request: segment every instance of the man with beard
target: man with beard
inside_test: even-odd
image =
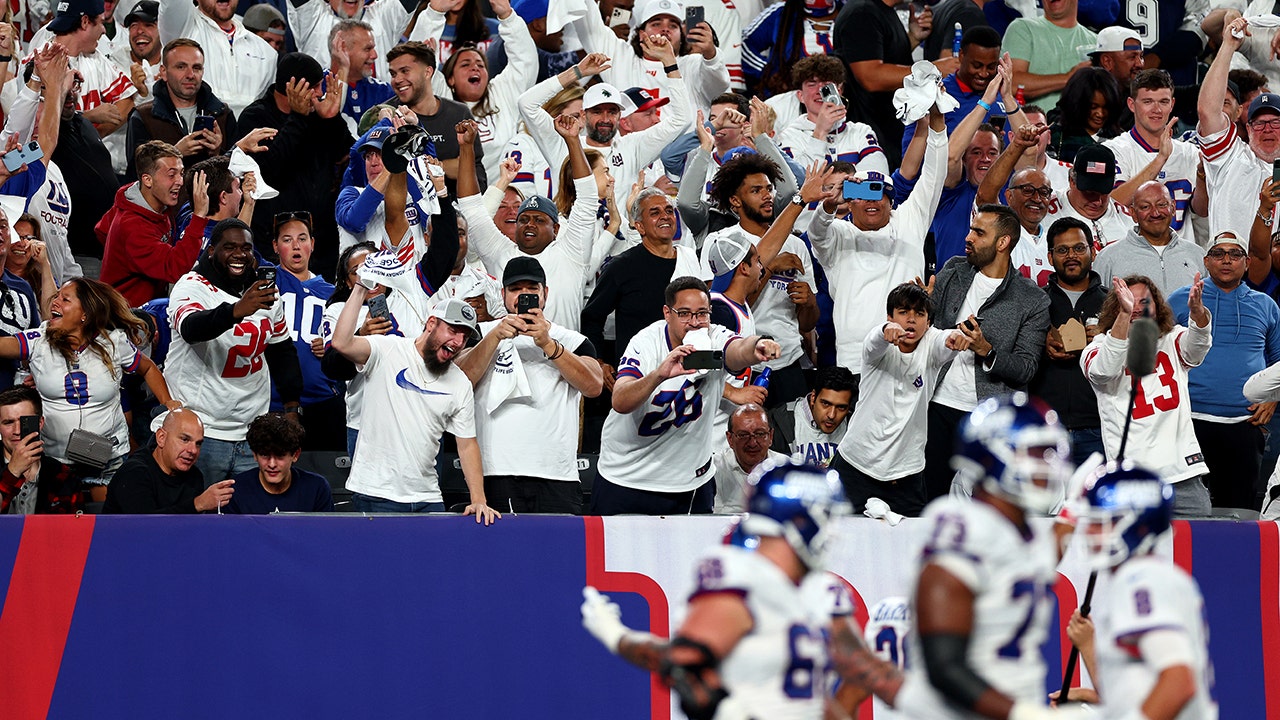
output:
[[[770,444],[774,431],[763,408],[752,402],[740,406],[729,416],[726,433],[728,447],[716,454],[714,458],[716,489],[714,512],[718,514],[737,514],[745,511],[748,478],[759,465],[767,460],[776,463],[787,463],[788,455],[771,449]]]
[[[140,97],[146,97],[150,95],[152,85],[156,79],[161,60],[161,45],[156,22],[158,18],[159,4],[158,0],[139,0],[125,17],[123,22],[128,34],[128,44],[122,44],[110,53],[110,58],[122,68],[127,68]]]
[[[196,465],[204,443],[204,426],[198,415],[189,409],[178,408],[168,412],[160,428],[155,431],[155,448],[144,447],[129,457],[113,477],[102,512],[106,514],[183,514],[215,511],[227,504],[234,492],[234,479],[224,479],[206,487],[201,471]]]
[[[1272,162],[1280,157],[1280,95],[1265,92],[1252,100],[1247,111],[1248,134],[1247,145],[1240,140],[1235,124],[1229,121],[1223,110],[1232,55],[1250,33],[1245,18],[1236,18],[1224,29],[1220,49],[1202,83],[1198,103],[1197,139],[1203,153],[1208,195],[1213,198],[1209,215],[1211,237],[1229,229],[1237,238],[1248,238],[1252,219],[1258,210],[1257,194],[1265,179],[1272,176]],[[1263,221],[1268,225],[1274,222],[1274,212]]]
[[[1011,261],[1018,272],[1041,287],[1045,286],[1051,273],[1049,255],[1044,239],[1045,223],[1051,211],[1058,208],[1052,186],[1044,171],[1033,164],[1014,170],[1015,165],[1025,156],[1027,150],[1036,146],[1040,139],[1048,137],[1045,126],[1027,124],[1011,133],[1009,146],[1002,152],[980,183],[975,201],[976,206],[998,202],[1003,187],[1005,200],[1019,220],[1021,234],[1011,256]]]
[[[858,387],[858,381],[848,369],[838,366],[820,368],[816,374],[812,390],[804,397],[770,412],[770,420],[776,430],[772,448],[799,461],[825,468],[832,462],[837,447],[845,436]]]
[[[355,336],[357,320],[369,290],[357,282],[339,317],[331,341],[332,347],[357,366],[364,378],[363,403],[370,408],[395,408],[395,412],[367,413],[363,418],[347,488],[353,492],[353,507],[360,512],[443,512],[445,508],[435,467],[442,432],[451,432],[456,438],[459,457],[471,500],[464,513],[488,524],[502,516],[486,504],[481,451],[476,440],[473,390],[468,377],[451,362],[477,331],[476,313],[466,302],[452,297],[435,305],[420,334],[415,338],[384,335]]]
[[[189,39],[179,38],[165,45],[161,57],[162,78],[154,84],[151,102],[141,103],[129,117],[127,132],[128,176],[134,176],[134,154],[138,146],[151,140],[160,140],[176,147],[182,155],[183,163],[188,166],[228,152],[237,138],[236,121],[229,107],[216,97],[204,80],[204,53],[199,44]]]
[[[1081,341],[1090,343],[1099,332],[1098,319],[1107,291],[1098,274],[1092,270],[1094,256],[1091,233],[1087,225],[1075,218],[1062,218],[1051,225],[1047,231],[1048,258],[1054,270],[1049,276],[1045,290],[1049,298],[1049,328],[1045,344],[1045,355],[1029,388],[1031,394],[1044,400],[1057,412],[1060,420],[1070,433],[1074,464],[1081,465],[1093,451],[1102,452],[1101,428],[1096,398],[1080,367]],[[1066,345],[1066,337],[1076,337],[1069,351]],[[1073,320],[1081,327],[1070,325]]]
[[[180,0],[161,2],[158,17],[161,41],[166,43],[181,37],[196,41],[206,52],[205,64],[208,72],[206,80],[214,93],[232,108],[238,117],[250,103],[262,97],[273,81],[279,56],[267,42],[246,28],[236,14],[236,3],[229,0]]]
[[[512,257],[536,256],[547,274],[549,299],[544,308],[548,320],[576,331],[579,325],[587,267],[590,259],[598,202],[598,191],[579,138],[580,120],[563,114],[556,122],[556,129],[567,149],[576,191],[576,198],[569,216],[562,225],[555,204],[548,198],[536,195],[524,201],[518,210],[514,242],[503,236],[484,206],[475,164],[471,160],[479,130],[475,121],[468,119],[456,125],[456,141],[460,148],[458,190],[460,214],[467,220],[470,242],[490,273],[504,269]]]
[[[323,65],[328,67],[333,46],[332,29],[344,21],[355,20],[370,27],[372,35],[371,39],[377,47],[390,48],[397,44],[410,16],[400,0],[290,0],[293,7],[288,13],[288,20],[299,50],[313,57]],[[388,78],[388,60],[377,58],[373,73],[380,78]]]
[[[1140,186],[1131,199],[1130,211],[1137,224],[1131,227],[1123,240],[1103,248],[1097,256],[1095,267],[1104,285],[1109,287],[1112,278],[1138,274],[1149,276],[1162,292],[1170,294],[1176,289],[1189,285],[1201,269],[1205,251],[1194,242],[1184,239],[1171,226],[1176,208],[1167,186],[1157,181],[1150,181]]]
[[[970,341],[968,348],[940,370],[938,386],[929,407],[925,460],[926,499],[930,500],[948,494],[954,474],[950,464],[956,429],[967,413],[973,411],[982,400],[1024,389],[1036,372],[1043,350],[1048,324],[1049,298],[1033,283],[1020,275],[1009,260],[1020,235],[1019,220],[1010,208],[999,205],[979,206],[966,240],[965,257],[951,259],[935,278],[932,299],[935,310],[931,323],[938,329],[958,328]]]
[[[216,482],[257,466],[246,441],[247,419],[260,416],[269,410],[273,378],[286,414],[299,416],[302,375],[275,281],[258,278],[252,233],[246,224],[235,218],[221,221],[215,227],[208,247],[193,269],[174,284],[169,306],[170,324],[174,332],[165,367],[175,375],[170,381],[171,394],[202,417],[206,436],[198,463],[207,482]]]

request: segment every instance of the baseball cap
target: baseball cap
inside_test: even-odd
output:
[[[549,216],[554,223],[559,223],[558,211],[553,201],[546,197],[534,194],[530,196],[522,202],[517,211],[517,217],[526,211],[531,210],[541,212]]]
[[[655,108],[662,107],[670,102],[670,97],[659,97],[652,91],[646,88],[632,87],[623,92],[633,107],[628,112],[625,108],[621,116],[625,117],[637,112],[643,112]]]
[[[1237,103],[1239,103],[1241,96],[1238,85],[1234,81],[1228,80],[1227,83],[1227,92],[1234,98]]]
[[[744,145],[742,146],[736,146],[725,152],[721,159],[721,163],[722,165],[729,162],[739,156],[747,154],[757,154],[757,151],[753,148]]]
[[[1222,231],[1215,235],[1210,244],[1209,249],[1219,245],[1230,244],[1236,245],[1248,251],[1247,241],[1238,237],[1234,231],[1227,230]]]
[[[629,114],[630,100],[614,86],[604,82],[588,87],[583,97],[583,106],[584,110],[607,104],[617,105],[625,114]]]
[[[1095,48],[1090,54],[1094,54],[1106,52],[1120,52],[1136,50],[1141,51],[1143,47],[1141,36],[1135,31],[1129,28],[1117,26],[1113,26],[1102,29],[1098,34]]]
[[[1114,189],[1116,171],[1116,159],[1110,148],[1100,144],[1084,146],[1078,151],[1073,165],[1076,187],[1080,190],[1108,194]]]
[[[374,149],[381,150],[386,140],[392,133],[394,128],[387,126],[381,126],[371,129],[364,137],[356,150],[363,151],[367,149]]]
[[[264,2],[251,7],[245,12],[242,22],[245,27],[252,32],[267,32],[283,36],[285,32],[285,20],[282,14],[274,7]],[[279,27],[272,27],[278,23]]]
[[[513,11],[523,20],[527,23],[543,18],[547,17],[549,9],[549,0],[513,0],[511,4]]]
[[[891,177],[886,177],[884,174],[877,171],[858,171],[850,178],[860,183],[873,182],[882,182],[885,193],[891,195],[893,190],[893,183]]]
[[[429,317],[435,317],[452,326],[468,328],[472,334],[477,333],[477,318],[475,310],[463,300],[455,298],[447,298],[436,304],[429,313]]]
[[[66,35],[75,30],[80,24],[80,18],[86,16],[95,17],[104,13],[104,0],[59,0],[56,5],[56,15],[53,20],[48,23],[47,27],[54,35]]]
[[[713,285],[722,285],[726,288],[730,283],[732,274],[747,256],[751,243],[739,232],[727,232],[714,235],[705,244],[702,252],[705,264],[713,276]]]
[[[518,255],[511,258],[506,265],[502,279],[502,286],[508,287],[518,282],[525,281],[530,281],[545,285],[546,281],[545,272],[541,264],[536,258],[524,255]]]
[[[1251,101],[1247,117],[1250,122],[1259,114],[1263,112],[1268,112],[1280,114],[1280,94],[1270,93],[1261,93]]]
[[[684,16],[684,11],[680,3],[673,0],[649,0],[645,2],[637,3],[633,17],[633,26],[641,27],[652,19],[661,15],[669,15],[675,18],[679,22],[683,22]]]
[[[127,27],[136,22],[143,22],[155,24],[158,19],[159,2],[156,0],[139,0],[132,8],[128,14],[124,18],[123,26]]]

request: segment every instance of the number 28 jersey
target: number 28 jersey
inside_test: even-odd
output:
[[[258,311],[236,323],[233,327],[212,340],[190,344],[181,335],[182,323],[194,313],[213,309],[225,303],[236,303],[240,298],[217,287],[196,271],[183,276],[173,287],[169,307],[170,321],[173,331],[171,348],[166,362],[165,373],[172,396],[197,412],[204,423],[206,436],[220,440],[239,441],[245,438],[248,421],[266,412],[270,404],[270,379],[265,360],[265,349],[270,342],[290,341],[290,333],[284,317],[284,304],[278,299],[271,308]]]
[[[716,711],[715,720],[744,720],[748,718],[768,718],[772,720],[818,720],[823,717],[824,698],[830,694],[827,641],[833,619],[853,614],[852,598],[841,580],[826,572],[809,572],[797,587],[776,565],[753,551],[730,545],[717,547],[703,555],[696,566],[696,587],[689,600],[708,594],[729,593],[740,596],[752,615],[753,625],[721,663],[720,674],[729,696]]]
[[[1052,531],[1029,526],[1027,536],[988,503],[946,497],[929,504],[921,518],[931,530],[920,557],[920,565],[938,565],[973,592],[973,622],[967,654],[968,665],[991,686],[1010,697],[1043,705],[1046,668],[1040,649],[1047,637],[1053,610],[1052,596],[1059,556]],[[980,717],[949,704],[929,683],[925,663],[916,660],[910,668],[897,706],[911,717],[953,719]],[[918,634],[913,632],[909,655],[922,659]]]
[[[610,412],[604,424],[598,468],[600,475],[609,481],[627,488],[672,493],[691,491],[714,477],[712,457],[714,415],[723,395],[726,373],[722,368],[668,379],[662,382],[641,406],[629,413]],[[617,377],[638,379],[655,370],[673,349],[668,336],[666,320],[659,320],[634,335],[618,363]],[[722,326],[713,324],[708,327],[711,344],[709,349],[723,351],[728,344],[739,337]]]

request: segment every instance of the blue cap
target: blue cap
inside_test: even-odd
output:
[[[1261,93],[1251,101],[1248,111],[1248,121],[1252,122],[1257,115],[1263,112],[1270,112],[1276,114],[1280,114],[1280,95],[1273,93]]]
[[[721,158],[721,164],[727,163],[736,157],[743,154],[757,154],[756,150],[748,146],[742,145],[744,146],[737,146],[727,151]]]
[[[532,195],[523,202],[518,208],[517,217],[522,214],[527,210],[531,210],[541,212],[549,216],[554,224],[559,222],[558,211],[553,201],[544,196],[538,195]]]
[[[387,126],[379,126],[368,131],[357,149],[362,152],[367,149],[375,149],[380,151],[388,137],[392,134],[394,128]]]
[[[514,0],[511,4],[513,11],[523,20],[528,23],[541,18],[545,18],[548,14],[549,0]]]
[[[55,5],[56,16],[47,25],[49,30],[56,35],[66,35],[80,27],[80,17],[96,17],[104,13],[104,0],[59,0]]]

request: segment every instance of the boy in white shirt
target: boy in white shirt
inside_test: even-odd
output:
[[[887,299],[887,322],[868,333],[862,348],[862,369],[858,404],[830,467],[838,471],[855,513],[862,511],[868,498],[881,498],[894,512],[911,517],[919,516],[926,502],[923,476],[927,406],[937,384],[938,372],[972,341],[958,330],[942,330],[931,327],[932,303],[925,289],[913,283],[903,283],[890,292]]]

